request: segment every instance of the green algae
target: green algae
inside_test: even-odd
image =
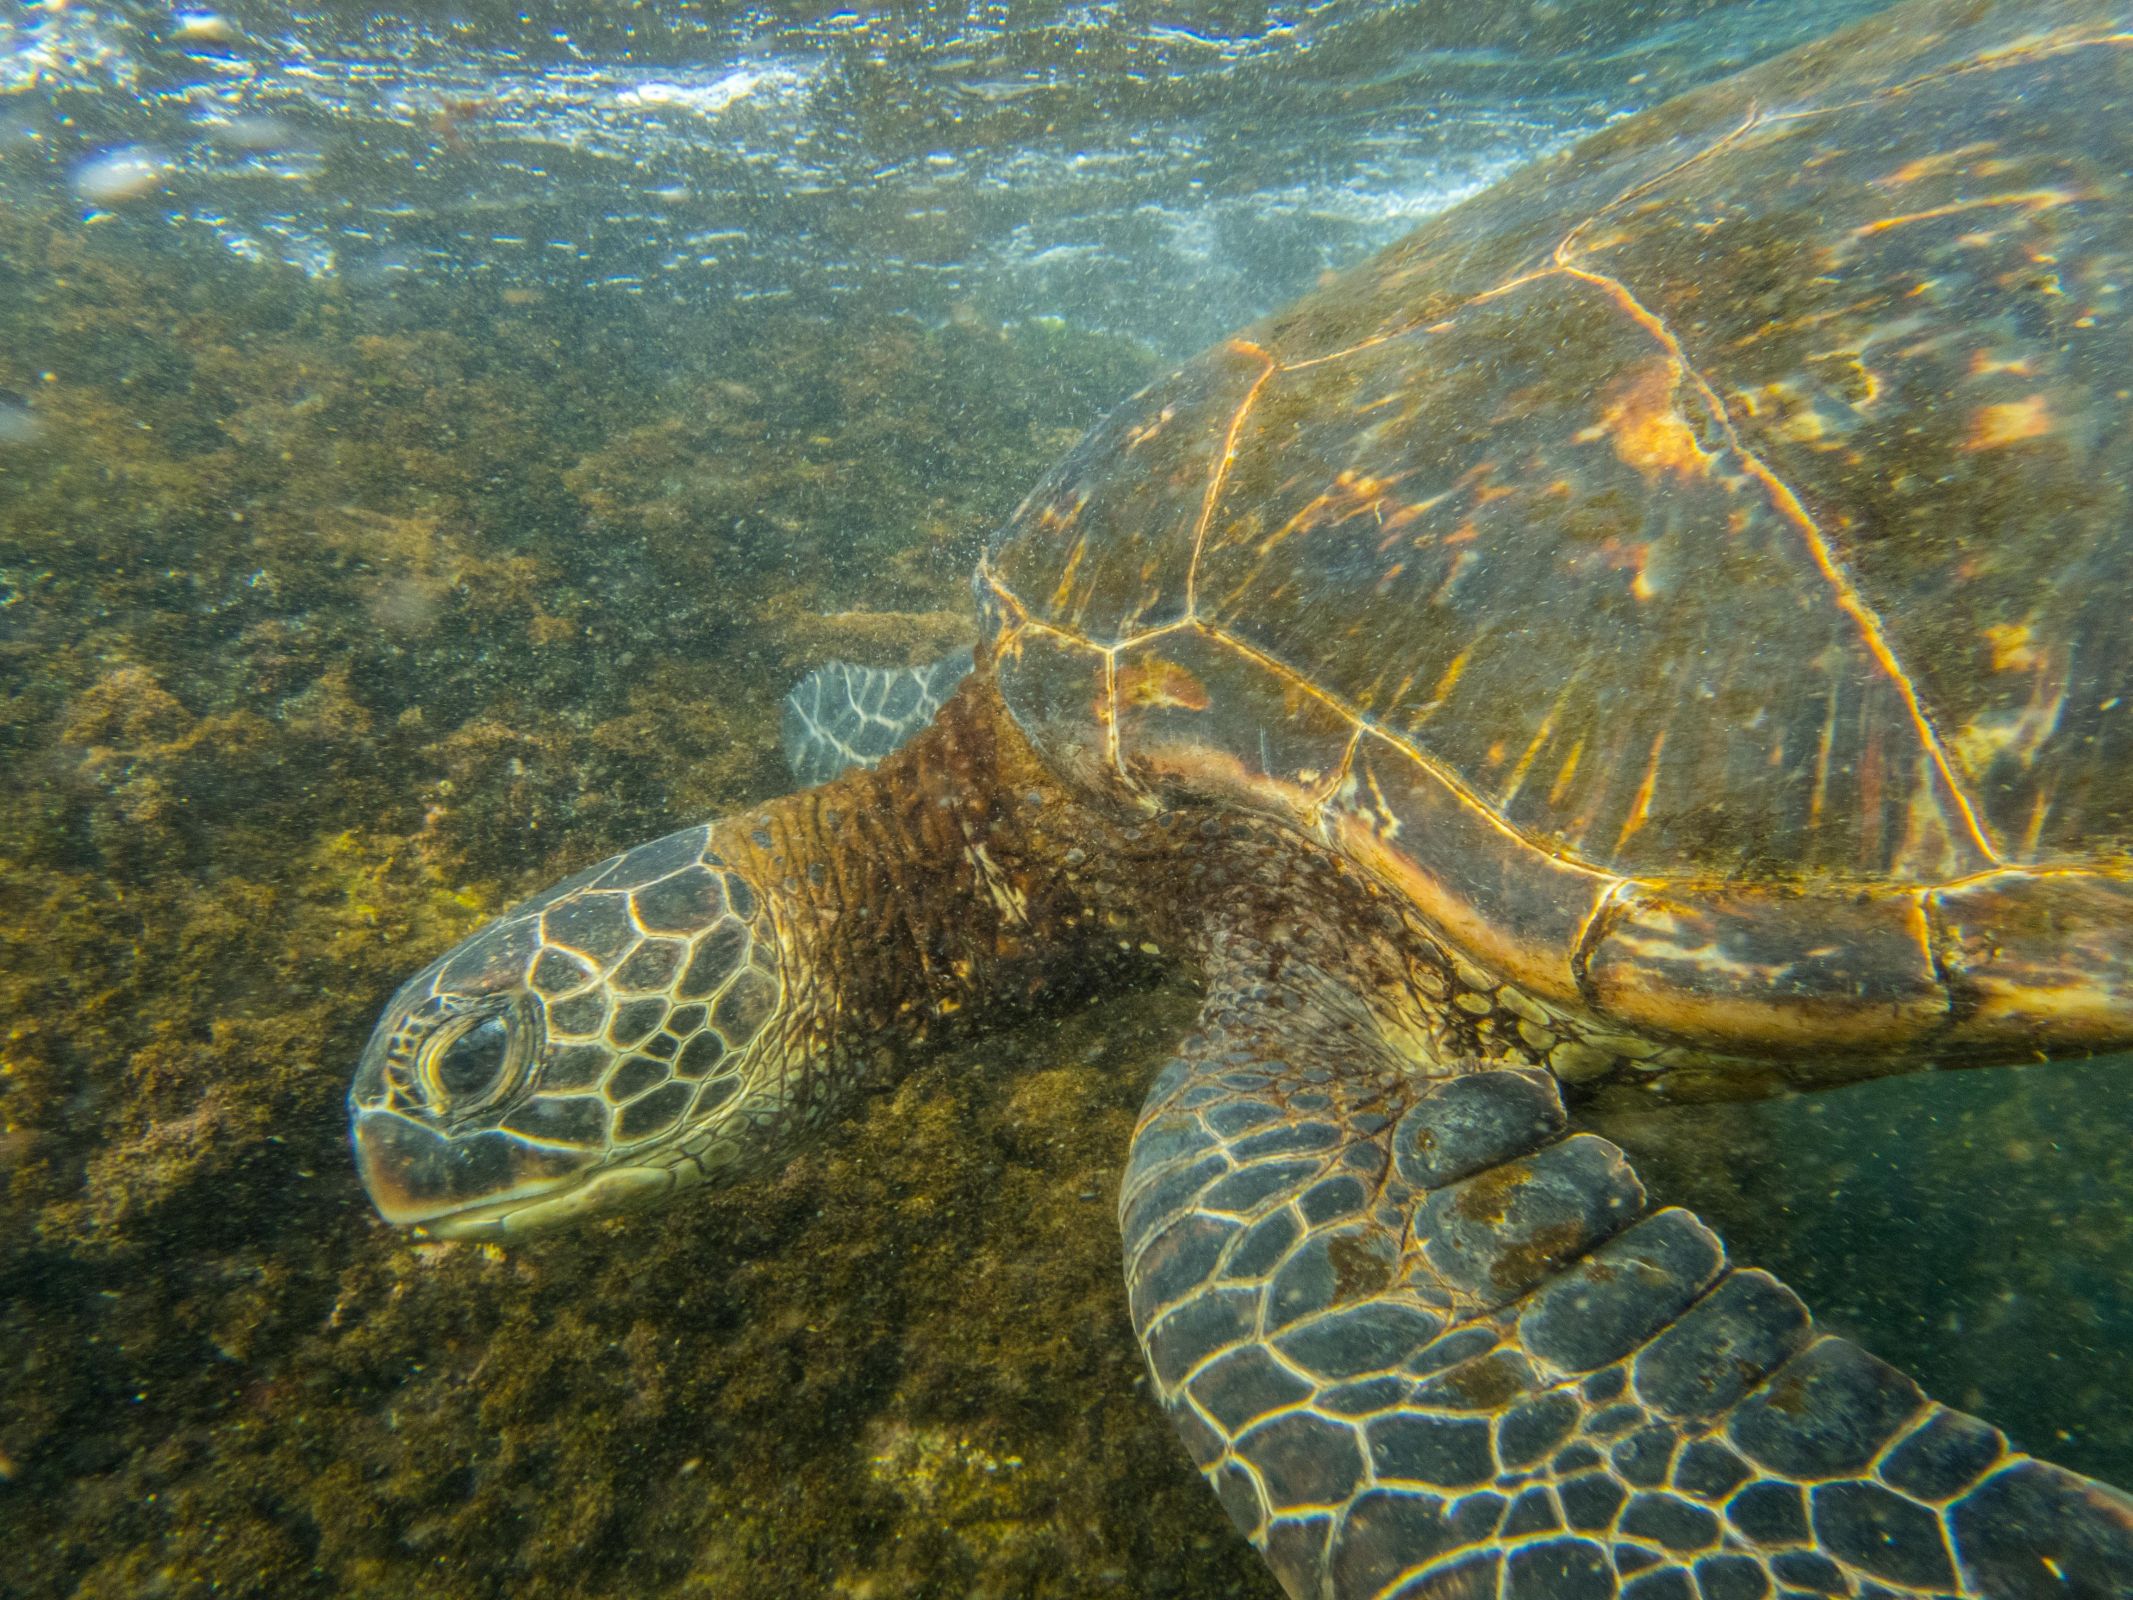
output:
[[[928,1060],[774,1181],[511,1251],[415,1243],[373,1219],[346,1160],[340,1097],[378,1006],[400,978],[515,897],[607,851],[777,791],[776,697],[829,654],[916,661],[967,637],[966,572],[985,533],[1085,421],[1148,373],[1140,353],[1052,326],[927,328],[896,319],[723,318],[415,285],[370,298],[263,269],[161,255],[119,231],[0,216],[0,386],[31,396],[41,437],[0,457],[0,747],[16,780],[0,826],[0,1336],[17,1361],[0,1413],[0,1506],[12,1559],[1,1585],[28,1595],[1266,1595],[1273,1590],[1149,1403],[1120,1288],[1112,1193],[1145,1076],[1192,1011],[1179,989],[1135,992]],[[1829,1186],[1767,1153],[1814,1142],[1798,1110],[1713,1108],[1643,1140],[1642,1157],[1760,1258],[1776,1262],[1950,1395],[2016,1427],[2058,1428],[2019,1354],[2056,1309],[2085,1304],[2100,1345],[2124,1310],[2125,1118],[2045,1095],[2039,1075],[1979,1074],[1958,1134],[1934,1117],[1951,1080],[1883,1084],[1885,1129],[1849,1150],[1911,1150],[1911,1184],[1980,1185],[1924,1236],[1898,1304],[1877,1304],[1816,1267],[1818,1248],[1872,1275],[1894,1227],[1837,1238],[1859,1187],[1792,1235],[1768,1197]],[[2056,1217],[2079,1216],[2081,1267],[2038,1255],[1996,1279],[1952,1221],[1985,1209],[2010,1221],[2003,1256]],[[2073,1459],[2126,1480],[2133,1418],[2094,1395],[2122,1375],[2099,1357]],[[2044,1315],[2019,1326],[1991,1310],[2010,1285]],[[2016,1338],[1991,1344],[1946,1319],[1963,1308]],[[1863,1188],[1902,1210],[1904,1182],[1881,1172]]]

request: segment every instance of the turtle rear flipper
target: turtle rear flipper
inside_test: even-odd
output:
[[[966,647],[921,667],[895,668],[857,666],[837,660],[805,676],[785,698],[781,730],[783,751],[795,779],[806,787],[826,782],[854,767],[873,767],[925,726],[973,666],[973,652]]]
[[[1996,1429],[1929,1400],[1910,1379],[1852,1343],[1820,1333],[1800,1300],[1768,1273],[1732,1267],[1717,1236],[1682,1209],[1646,1212],[1644,1190],[1616,1146],[1570,1130],[1553,1079],[1542,1070],[1482,1064],[1423,1082],[1390,1068],[1376,1039],[1234,963],[1218,962],[1200,1030],[1158,1079],[1137,1129],[1120,1205],[1132,1315],[1165,1407],[1231,1515],[1294,1596],[1482,1594],[1636,1600],[1739,1595],[2114,1597],[2133,1595],[2133,1500],[2013,1449]]]

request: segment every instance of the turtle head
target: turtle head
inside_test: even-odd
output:
[[[784,995],[771,919],[754,887],[712,851],[708,828],[698,826],[608,860],[512,910],[436,960],[394,995],[363,1054],[349,1097],[351,1135],[363,1181],[383,1218],[443,1236],[492,1237],[534,1231],[620,1207],[653,1203],[681,1188],[776,1155],[799,1080],[782,1051]]]

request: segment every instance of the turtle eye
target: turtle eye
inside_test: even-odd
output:
[[[463,1115],[494,1103],[512,1084],[518,1055],[509,1018],[492,1015],[438,1037],[424,1053],[420,1069],[433,1109],[448,1115]]]

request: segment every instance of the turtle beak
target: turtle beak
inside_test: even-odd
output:
[[[359,1175],[380,1217],[390,1225],[405,1226],[423,1222],[436,1211],[432,1198],[436,1188],[432,1175],[449,1169],[449,1142],[416,1127],[390,1112],[361,1112],[352,1120],[350,1134]]]
[[[376,1210],[387,1223],[399,1226],[419,1225],[440,1234],[475,1230],[453,1226],[457,1217],[512,1209],[571,1183],[593,1159],[589,1152],[537,1145],[496,1129],[452,1136],[389,1110],[360,1110],[351,1121],[351,1139],[359,1172]]]
[[[539,1147],[495,1130],[457,1138],[441,1134],[388,1110],[358,1112],[350,1129],[357,1165],[373,1204],[384,1221],[441,1238],[498,1238],[544,1232],[592,1216],[654,1203],[677,1186],[673,1171],[625,1166],[587,1173],[594,1157]]]

